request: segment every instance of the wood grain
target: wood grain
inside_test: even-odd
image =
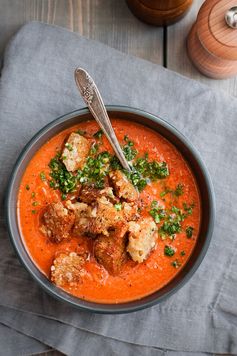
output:
[[[186,45],[186,41],[187,35],[196,19],[197,14],[204,0],[195,0],[193,4],[189,13],[178,23],[167,28],[167,66],[168,68],[188,77],[192,78],[206,84],[211,87],[216,89],[220,89],[225,91],[232,95],[237,96],[237,84],[236,77],[230,78],[232,79],[218,80],[210,79],[201,74],[194,66],[189,59],[187,55]]]
[[[237,74],[237,43],[236,30],[229,27],[226,23],[224,17],[227,10],[234,6],[236,0],[209,0],[204,3],[199,11],[196,21],[188,35],[187,42],[187,46],[189,57],[200,72],[211,78],[220,79],[232,77]]]
[[[170,24],[175,22],[179,20],[184,16],[188,9],[191,5],[193,0],[126,0],[129,7],[134,14],[140,19],[145,22],[149,24],[161,26]]]
[[[151,61],[159,64],[163,64],[163,29],[152,27],[143,23],[133,16],[126,4],[124,0],[0,0],[0,54],[2,53],[6,44],[12,35],[18,30],[20,26],[29,21],[36,20],[52,24],[58,25],[79,33],[89,38],[97,40],[122,51]]]

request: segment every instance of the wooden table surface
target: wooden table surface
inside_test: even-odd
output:
[[[230,94],[237,96],[237,83],[236,78],[225,80],[215,80],[206,78],[197,71],[190,62],[186,53],[185,41],[189,30],[196,17],[198,11],[204,0],[195,0],[191,9],[185,18],[179,22],[167,28],[157,28],[144,24],[134,17],[127,7],[125,0],[0,0],[0,57],[3,52],[7,42],[18,29],[22,25],[28,21],[37,20],[52,24],[58,25],[79,33],[85,36],[102,42],[123,52],[131,54],[165,66],[170,69],[189,77],[204,83],[214,88],[222,89]]]
[[[127,7],[125,0],[0,0],[0,58],[3,53],[5,46],[13,34],[25,23],[33,20],[37,20],[61,26],[92,39],[100,41],[123,52],[134,55],[164,66],[188,77],[193,78],[212,87],[223,90],[233,95],[237,96],[237,83],[236,78],[221,81],[209,79],[200,74],[192,65],[187,56],[185,44],[187,34],[196,17],[198,11],[204,0],[195,0],[191,9],[185,18],[179,22],[167,28],[157,28],[144,24],[134,17]],[[60,355],[58,352],[52,351],[46,355]]]

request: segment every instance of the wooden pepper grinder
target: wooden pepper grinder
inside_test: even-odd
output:
[[[134,14],[137,17],[141,20],[149,24],[160,26],[172,24],[180,19],[184,16],[194,0],[126,0],[129,8]]]
[[[209,77],[217,79],[222,79],[237,75],[237,0],[206,0],[200,9],[196,20],[188,36],[187,45],[188,53],[191,60],[200,72]]]

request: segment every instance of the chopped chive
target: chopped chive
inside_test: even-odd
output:
[[[164,249],[164,253],[165,255],[170,257],[174,255],[175,254],[175,250],[170,246],[166,245]]]
[[[186,254],[184,250],[183,249],[180,253],[181,256],[185,256],[185,254]]]
[[[37,211],[35,210],[30,211],[33,213],[31,214],[36,214]]]
[[[34,198],[35,196],[35,192],[32,192],[31,197]]]
[[[42,181],[45,181],[46,180],[46,176],[44,172],[43,171],[40,173],[40,177]]]
[[[181,266],[181,262],[177,259],[173,261],[172,260],[171,265],[175,268],[179,268]]]
[[[98,130],[96,133],[95,132],[93,136],[98,139],[101,139],[103,135],[104,134],[102,129]]]
[[[120,203],[115,204],[114,206],[117,211],[121,211],[122,207],[122,204]]]
[[[187,238],[191,238],[192,237],[194,228],[190,226],[189,225],[186,229],[186,234]]]
[[[78,130],[75,132],[82,136],[84,136],[86,133],[86,131],[82,130],[78,129],[80,130]]]
[[[36,201],[35,201],[31,204],[34,206],[36,206],[40,204]]]
[[[30,186],[27,184],[25,187],[26,190],[30,190]]]

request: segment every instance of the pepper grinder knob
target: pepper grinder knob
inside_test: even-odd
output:
[[[217,79],[223,79],[237,75],[237,34],[235,30],[237,29],[237,0],[206,0],[201,7],[197,16],[197,18],[189,33],[187,40],[187,48],[189,57],[198,70],[206,76]]]
[[[225,17],[226,22],[228,26],[232,28],[237,29],[237,6],[235,6],[231,8],[226,12]]]

